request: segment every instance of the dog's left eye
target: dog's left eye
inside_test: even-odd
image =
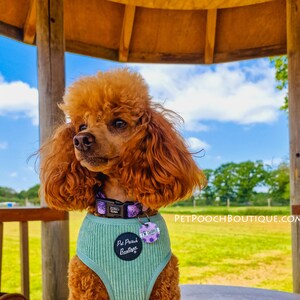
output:
[[[79,131],[82,131],[87,129],[87,125],[85,124],[81,124],[79,127]]]
[[[122,129],[126,127],[127,125],[127,124],[124,120],[120,119],[116,119],[112,121],[112,126],[117,129]]]

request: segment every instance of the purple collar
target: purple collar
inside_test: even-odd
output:
[[[110,199],[106,198],[102,191],[98,191],[96,195],[96,211],[99,215],[110,218],[125,218],[123,219],[131,218],[135,218],[142,213],[142,204],[137,202],[122,202],[112,199]]]

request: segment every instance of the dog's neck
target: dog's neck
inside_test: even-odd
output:
[[[123,188],[122,187],[117,179],[113,179],[109,178],[105,181],[104,189],[104,193],[107,198],[113,199],[117,200],[121,202],[131,201],[134,199],[130,199]]]
[[[104,187],[103,190],[104,193],[107,198],[117,200],[121,202],[132,201],[134,201],[134,199],[126,194],[125,190],[124,189],[120,184],[118,179],[113,178],[113,179],[108,177],[105,181]],[[154,216],[157,212],[157,210],[150,209],[146,206],[144,204],[142,209],[144,212],[147,211],[149,216]]]

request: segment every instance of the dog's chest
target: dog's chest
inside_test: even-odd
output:
[[[77,243],[77,254],[79,258],[99,276],[104,283],[110,295],[110,299],[144,299],[154,274],[161,271],[159,268],[167,263],[171,256],[170,241],[168,231],[164,220],[159,214],[151,218],[160,229],[160,236],[158,240],[153,243],[147,243],[143,242],[139,235],[141,225],[137,219],[115,219],[101,218],[88,214],[85,219],[81,227]]]

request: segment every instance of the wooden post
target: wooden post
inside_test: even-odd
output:
[[[37,27],[38,67],[39,97],[40,135],[40,143],[43,143],[52,133],[56,125],[61,122],[64,118],[57,106],[57,102],[61,102],[65,87],[65,66],[64,53],[65,47],[63,21],[63,0],[37,0],[37,9],[36,13],[37,21]],[[69,226],[68,221],[53,221],[51,222],[42,222],[42,250],[43,300],[65,300],[68,298],[67,277],[67,270],[69,258]],[[46,206],[45,200],[41,198],[42,206]]]
[[[0,292],[1,290],[2,274],[2,263],[3,247],[3,222],[0,222]]]
[[[28,300],[30,299],[30,292],[29,271],[29,252],[28,231],[28,222],[19,222],[20,234],[20,246],[21,266],[21,289],[22,293],[26,298]]]
[[[289,96],[289,119],[290,141],[290,174],[291,196],[291,204],[293,208],[300,204],[300,9],[300,0],[287,0],[287,30],[288,64]],[[292,223],[292,249],[293,271],[293,280],[294,292],[300,293],[300,221]]]

